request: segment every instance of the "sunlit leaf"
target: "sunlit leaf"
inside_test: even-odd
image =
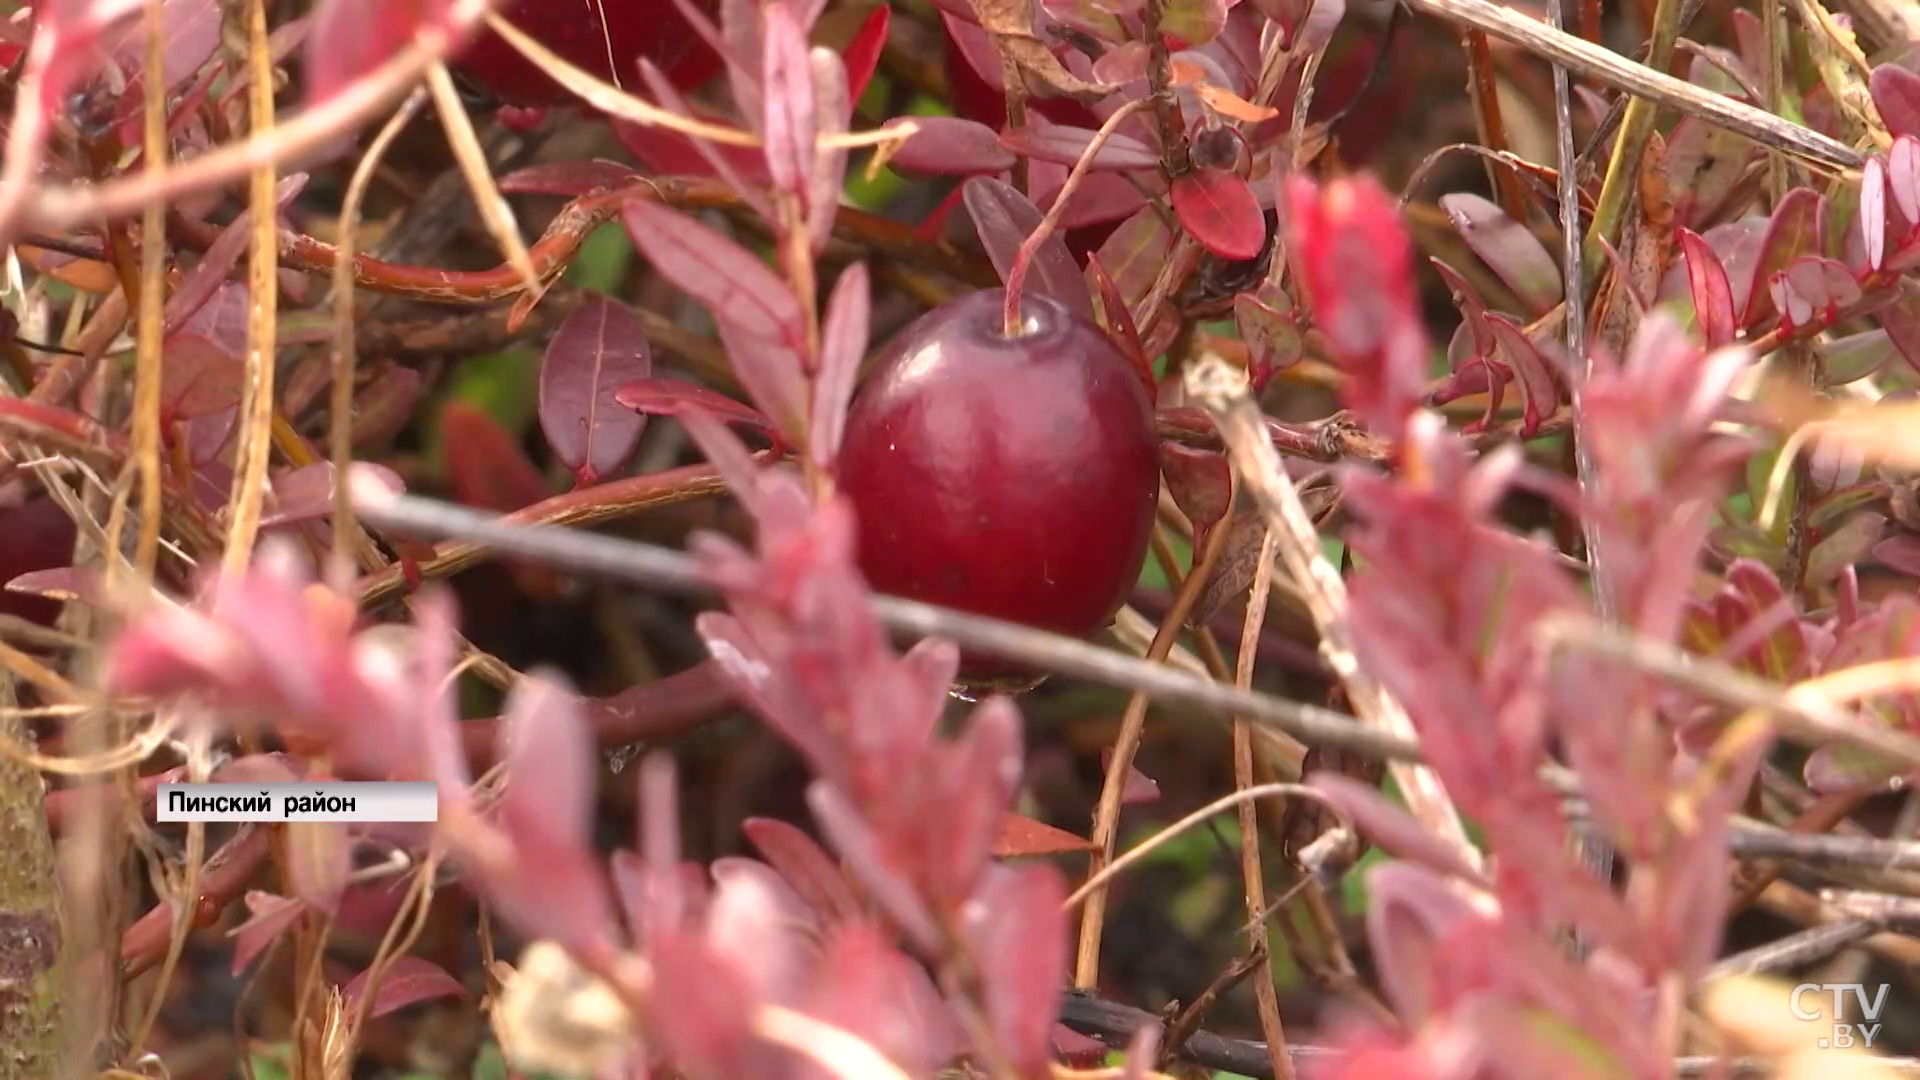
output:
[[[1223,259],[1243,261],[1257,257],[1265,246],[1267,235],[1265,216],[1251,187],[1236,175],[1223,169],[1202,168],[1177,178],[1171,186],[1172,203],[1176,216],[1184,228],[1209,251]]]

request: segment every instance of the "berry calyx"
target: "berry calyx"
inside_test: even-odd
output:
[[[675,86],[686,90],[704,83],[720,72],[722,63],[670,0],[520,0],[503,6],[503,15],[515,26],[569,62],[604,80],[645,95],[637,62],[642,58],[652,61]],[[482,85],[505,105],[525,107],[573,104],[575,97],[497,35],[486,30],[458,55],[452,66]],[[696,5],[709,15],[717,11],[717,0],[696,0]]]
[[[1022,298],[1020,333],[1005,333],[1005,291],[987,289],[929,311],[891,341],[851,406],[835,478],[859,514],[858,560],[871,585],[880,591],[1082,638],[1102,629],[1124,601],[1139,573],[1151,532],[1160,485],[1152,405],[1125,355],[1100,328],[1045,295]],[[962,671],[971,680],[1031,675],[999,661],[966,656]]]

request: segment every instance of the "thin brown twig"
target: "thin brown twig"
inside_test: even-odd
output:
[[[148,1005],[129,1042],[129,1058],[138,1059],[166,1001],[168,988],[198,913],[197,902],[205,857],[206,821],[195,820],[188,823],[184,868],[178,887],[165,890],[177,898],[171,906],[172,918],[167,945]],[[200,784],[207,781],[211,763],[211,730],[202,724],[191,734],[188,752],[188,774],[190,782]],[[172,878],[163,866],[161,876]]]
[[[1103,781],[1090,832],[1089,881],[1096,880],[1113,863],[1125,782],[1143,733],[1149,695],[1136,691],[1129,699],[1121,719]],[[1216,529],[1179,586],[1175,598],[1147,650],[1145,662],[1163,665],[1217,564],[1230,529]],[[1087,895],[1077,946],[1074,985],[1088,989],[1097,985],[1107,894],[1103,887]]]
[[[1498,79],[1487,34],[1482,30],[1470,28],[1464,33],[1462,43],[1468,59],[1468,86],[1482,145],[1495,154],[1508,152],[1509,144],[1498,96]],[[1529,221],[1529,209],[1526,194],[1514,173],[1489,161],[1485,165],[1492,186],[1502,208],[1515,222]]]
[[[1826,136],[1720,94],[1707,91],[1648,66],[1636,64],[1603,47],[1486,0],[1404,0],[1414,11],[1479,29],[1564,66],[1573,73],[1640,98],[1693,116],[1824,169],[1855,169],[1865,161],[1860,153]]]
[[[425,103],[425,95],[416,89],[376,135],[350,179],[339,217],[337,244],[341,256],[334,266],[334,341],[330,403],[329,448],[336,480],[332,522],[334,561],[328,575],[344,579],[349,573],[346,555],[364,536],[355,519],[346,476],[353,458],[353,389],[357,356],[355,338],[353,254],[355,247],[361,206],[378,165],[406,125]]]
[[[278,254],[274,164],[269,161],[261,163],[252,172],[249,204],[252,216],[249,280],[246,375],[237,418],[237,443],[234,453],[235,473],[227,509],[229,517],[221,568],[224,575],[236,578],[249,563],[260,526],[271,443],[277,354],[276,325],[278,290]],[[265,0],[250,0],[244,12],[251,83],[249,97],[253,137],[271,136],[276,124],[273,67]]]
[[[136,588],[151,583],[157,563],[162,510],[160,407],[166,245],[164,241],[165,202],[156,200],[145,208],[142,225],[141,278],[131,439],[141,488],[140,521],[133,562]],[[169,159],[166,125],[166,96],[162,79],[144,79],[144,156],[155,176],[164,177]],[[164,69],[163,0],[147,0],[145,70],[155,73]],[[114,511],[119,512],[123,504],[116,497]],[[119,531],[111,526],[108,533],[117,539]]]
[[[1343,682],[1358,714],[1378,730],[1411,740],[1415,729],[1403,706],[1358,664],[1345,619],[1347,604],[1345,583],[1321,552],[1317,532],[1264,430],[1263,417],[1249,393],[1246,373],[1209,353],[1186,372],[1188,396],[1204,404],[1221,432],[1237,480],[1252,497],[1278,542],[1293,582],[1302,592],[1321,635],[1321,655]],[[1440,780],[1430,769],[1399,762],[1391,770],[1414,815],[1440,839],[1455,847],[1471,867],[1483,864]]]
[[[178,163],[178,167],[159,177],[151,169],[95,186],[70,188],[26,185],[24,217],[35,228],[56,232],[102,219],[118,218],[142,210],[154,200],[176,201],[186,195],[218,187],[278,162],[305,157],[328,146],[416,87],[428,66],[442,57],[474,28],[500,0],[451,0],[443,22],[422,24],[406,45],[372,71],[346,85],[338,94],[266,131],[256,129],[245,141],[226,145]]]
[[[436,59],[427,69],[427,85],[456,161],[466,179],[481,221],[500,248],[507,264],[520,279],[524,289],[538,293],[542,280],[532,262],[512,209],[501,195],[490,172],[485,151],[462,102],[445,61]]]
[[[1277,554],[1275,537],[1270,529],[1263,533],[1245,615],[1234,674],[1235,687],[1250,691],[1272,582],[1273,563]],[[1249,958],[1260,971],[1254,985],[1259,1018],[1275,1076],[1284,1080],[1292,1080],[1292,1062],[1286,1051],[1287,1043],[1264,932],[1252,938]],[[1243,893],[1248,917],[1264,931],[1267,907],[1258,818],[1255,805],[1248,801],[1238,808]],[[1235,790],[1246,790],[1254,786],[1252,728],[1246,720],[1235,717],[1232,730],[1232,751]],[[1169,1046],[1179,1044],[1170,1037]],[[1225,522],[1215,527],[1226,529]]]
[[[1178,701],[1225,721],[1236,715],[1284,731],[1310,744],[1324,744],[1383,759],[1418,760],[1416,742],[1360,726],[1353,718],[1330,710],[1249,692],[1082,641],[1016,624],[891,596],[871,596],[870,609],[886,628],[905,637],[941,637],[969,651],[1023,662],[1064,675],[1142,692],[1163,700]],[[532,528],[445,503],[369,488],[355,492],[360,516],[385,530],[429,537],[458,537],[465,546],[562,566],[571,570],[686,593],[709,594],[711,586],[693,558],[678,551],[572,529]]]
[[[1204,991],[1181,1009],[1167,1025],[1161,1050],[1162,1060],[1179,1053],[1187,1041],[1199,1028],[1206,1014],[1221,997],[1230,992],[1250,975],[1259,970],[1264,978],[1269,968],[1266,944],[1256,938],[1247,954],[1238,957],[1212,981]],[[1284,1043],[1276,1045],[1268,1041],[1269,1058],[1275,1065],[1275,1076],[1284,1079],[1293,1076],[1291,1059],[1287,1056]],[[1254,985],[1257,991],[1260,985],[1257,979]]]

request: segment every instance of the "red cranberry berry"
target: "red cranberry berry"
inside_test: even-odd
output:
[[[984,290],[950,302],[921,317],[891,342],[851,406],[836,481],[857,508],[859,565],[876,590],[1083,638],[1105,627],[1137,579],[1153,524],[1160,482],[1152,407],[1128,359],[1101,329],[1056,301],[1029,293],[1022,297],[1023,335],[1007,337],[1004,290]],[[970,681],[1033,683],[1033,674],[996,661],[967,657],[961,670]]]
[[[718,73],[723,64],[669,0],[520,0],[503,6],[502,13],[514,25],[569,62],[606,81],[644,92],[637,61],[643,57],[653,62],[678,88],[699,86]],[[506,105],[525,107],[573,104],[575,97],[496,35],[486,30],[461,52],[453,66],[475,80]],[[717,0],[697,0],[697,6],[710,15],[717,10]]]

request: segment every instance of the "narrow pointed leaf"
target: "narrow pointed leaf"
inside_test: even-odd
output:
[[[1009,129],[998,136],[1000,143],[1015,154],[1071,167],[1076,166],[1091,146],[1098,132],[1082,128],[1063,125]],[[1110,135],[1093,156],[1090,168],[1112,170],[1156,169],[1160,164],[1159,154],[1144,143],[1127,135],[1115,133]]]
[[[788,4],[774,3],[761,8],[763,113],[761,127],[768,170],[776,189],[803,198],[808,194],[815,154],[816,106],[808,43]]]
[[[980,239],[1003,282],[1007,279],[1026,239],[1037,229],[1045,216],[1026,197],[1004,181],[977,176],[964,182],[964,198]],[[1058,234],[1047,237],[1036,250],[1025,280],[1028,289],[1057,300],[1090,320],[1094,318],[1091,297],[1080,268]]]
[[[956,117],[924,117],[915,119],[918,129],[896,152],[890,163],[894,168],[916,172],[949,175],[998,174],[1012,168],[1017,162],[1017,155],[1003,144],[993,129],[974,121]]]
[[[749,427],[771,439],[779,438],[773,420],[753,408],[697,384],[671,378],[647,378],[626,383],[615,390],[614,399],[620,406],[650,415],[678,416],[689,407],[698,407],[727,423]]]
[[[829,467],[836,459],[854,386],[869,339],[871,316],[871,288],[865,263],[855,264],[842,273],[831,295],[822,328],[821,363],[814,389],[814,414],[809,434],[811,455],[817,464]]]
[[[1682,228],[1678,233],[1697,320],[1707,345],[1716,347],[1732,342],[1737,332],[1733,296],[1726,271],[1719,258],[1703,238],[1690,230]]]
[[[381,1017],[410,1005],[443,998],[465,996],[464,987],[441,967],[418,956],[403,955],[395,958],[382,974],[367,1013],[369,1019]],[[370,969],[360,973],[344,988],[342,996],[348,1011],[356,1009],[367,990],[372,973]]]
[[[1527,307],[1527,314],[1536,318],[1559,304],[1564,295],[1560,270],[1553,256],[1531,231],[1507,215],[1498,205],[1476,195],[1459,193],[1441,197],[1439,202],[1469,247],[1487,264]]]

